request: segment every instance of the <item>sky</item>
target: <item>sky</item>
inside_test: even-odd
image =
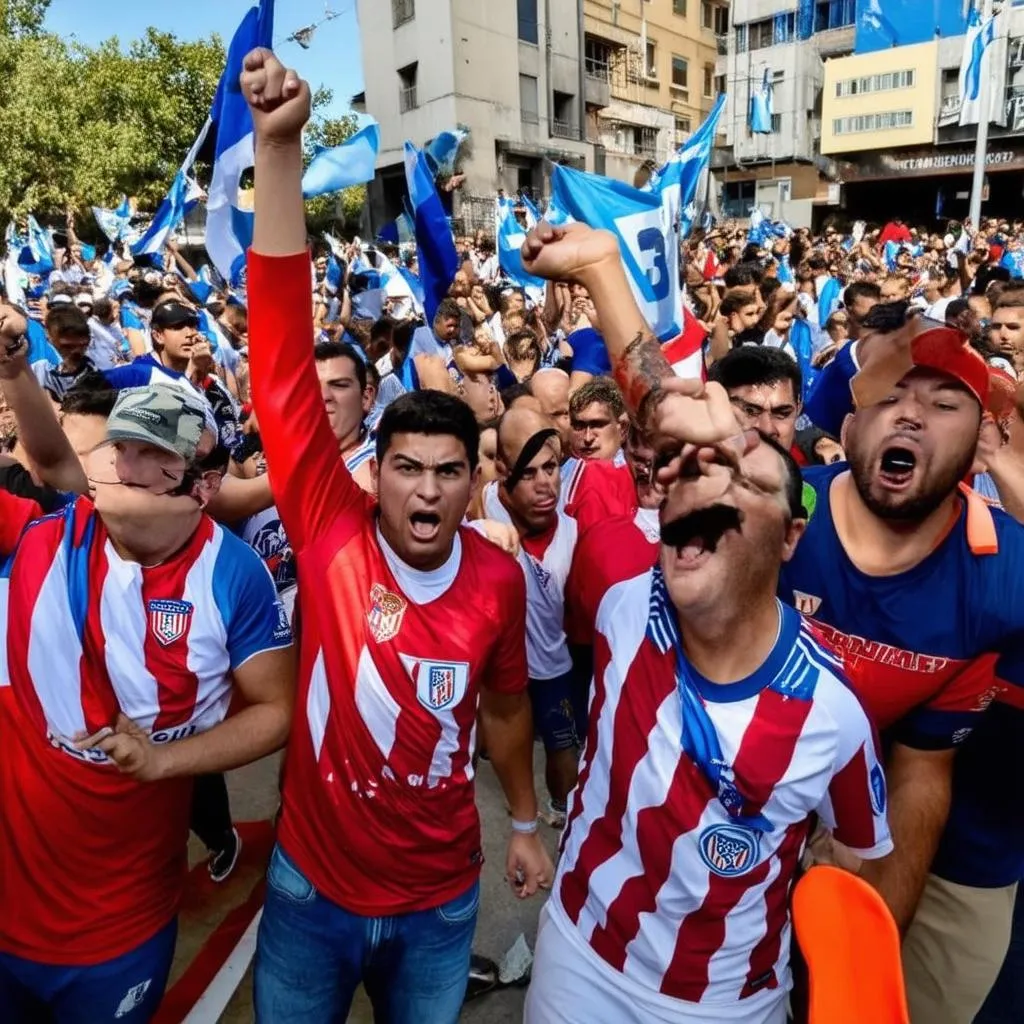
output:
[[[149,4],[141,0],[52,0],[45,24],[47,29],[66,38],[73,37],[90,46],[115,35],[125,44],[143,35],[150,25],[184,39],[206,38],[217,32],[226,46],[252,0],[170,0]],[[332,117],[348,111],[350,97],[364,89],[355,0],[328,0],[327,6],[341,15],[317,28],[309,49],[305,50],[296,43],[285,41],[292,32],[325,19],[325,0],[276,0],[275,21],[275,49],[282,60],[306,78],[314,89],[323,84],[334,91],[333,103],[324,112]]]

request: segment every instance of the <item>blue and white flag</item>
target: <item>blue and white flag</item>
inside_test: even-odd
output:
[[[404,147],[406,181],[413,215],[420,277],[424,293],[424,306],[428,324],[432,324],[438,305],[447,294],[459,267],[459,260],[447,215],[434,184],[434,178],[425,155],[407,141]]]
[[[378,251],[378,267],[381,277],[381,282],[387,299],[392,300],[397,304],[392,311],[400,319],[412,314],[423,315],[422,288],[412,286],[414,282],[418,285],[417,278],[404,268],[399,268],[387,257]]]
[[[529,196],[524,193],[520,193],[520,201],[526,212],[527,228],[531,231],[536,225],[540,221],[541,217],[538,209]]]
[[[308,166],[302,179],[303,197],[308,200],[317,196],[338,192],[345,188],[365,183],[373,179],[380,145],[380,126],[374,121],[367,125],[336,147],[319,149]]]
[[[23,246],[18,258],[18,265],[29,274],[46,275],[55,270],[55,259],[52,238],[49,232],[40,226],[33,216],[29,215],[27,219],[27,239],[23,242]]]
[[[424,149],[425,156],[433,177],[448,177],[454,174],[456,161],[460,147],[469,134],[468,130],[463,128],[444,131],[428,142]]]
[[[617,236],[624,266],[639,308],[655,334],[663,341],[676,337],[682,331],[682,310],[679,277],[679,250],[676,220],[678,209],[671,200],[664,202],[657,192],[639,190],[620,181],[556,165],[551,176],[552,194],[551,201],[564,222],[569,218],[597,229],[607,229]]]
[[[244,276],[246,247],[251,238],[252,215],[238,208],[240,176],[254,164],[254,128],[248,105],[239,86],[245,56],[256,47],[272,47],[274,0],[258,0],[247,12],[232,39],[228,52],[226,66],[218,85],[207,122],[201,130],[193,149],[194,155],[212,130],[215,136],[213,172],[207,198],[206,249],[215,267],[230,286],[239,286]]]
[[[546,284],[545,280],[529,274],[522,265],[521,248],[526,237],[526,231],[519,223],[515,215],[515,202],[511,199],[498,197],[495,206],[495,236],[497,243],[499,266],[504,274],[515,287],[534,291],[530,296],[536,303]]]
[[[18,260],[23,244],[21,240],[17,235],[14,223],[10,222],[5,232],[4,285],[4,291],[7,302],[24,307],[26,299],[24,288],[27,283],[27,276],[25,272],[19,265]]]
[[[97,223],[104,235],[112,242],[121,241],[128,229],[132,216],[132,210],[128,196],[122,195],[122,199],[119,205],[113,209],[109,209],[93,206],[92,210]]]
[[[983,75],[997,76],[997,68],[988,53],[997,36],[997,24],[995,15],[983,22],[976,7],[972,6],[963,50],[959,78],[960,112],[959,125],[978,124],[982,116],[981,103],[981,88]],[[996,84],[990,91],[990,109],[986,118],[991,121],[999,120],[999,114],[1003,107],[1002,89]]]
[[[771,134],[774,108],[773,89],[770,72],[766,65],[761,85],[753,89],[750,97],[749,126],[751,132],[755,134]]]
[[[652,177],[641,191],[655,194],[668,209],[668,215],[673,225],[678,224],[681,214],[685,222],[682,237],[688,235],[697,212],[697,198],[702,180],[706,181],[717,128],[726,100],[725,94],[720,94],[704,122],[696,130]]]
[[[134,256],[159,254],[163,250],[170,235],[183,221],[188,212],[193,208],[202,196],[202,191],[188,173],[194,158],[194,151],[190,156],[188,167],[184,166],[177,172],[167,195],[154,215],[153,219],[146,231],[137,241],[131,244],[131,251]]]

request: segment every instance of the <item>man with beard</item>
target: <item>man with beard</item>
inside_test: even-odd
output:
[[[1024,805],[1016,784],[1024,723],[1021,711],[992,700],[1019,700],[1024,678],[1024,584],[1020,572],[1024,550],[1024,528],[961,486],[974,460],[989,390],[988,368],[958,332],[941,326],[907,339],[890,338],[879,370],[865,369],[852,383],[860,408],[844,422],[843,444],[850,463],[805,469],[805,502],[811,512],[808,530],[792,561],[784,568],[780,593],[817,621],[826,639],[841,650],[859,694],[887,741],[891,820],[896,852],[885,861],[863,867],[862,874],[880,890],[905,934],[904,959],[912,1018],[930,1024],[969,1024],[996,977],[1008,946],[1015,885],[1024,872]]]
[[[638,574],[597,529],[581,542],[580,559],[591,566],[584,597],[596,625],[597,650],[586,762],[572,799],[553,894],[543,913],[525,1019],[530,1024],[653,1021],[782,1024],[788,989],[788,894],[813,813],[871,859],[892,849],[884,816],[885,786],[867,718],[842,678],[838,662],[815,642],[795,611],[776,600],[780,564],[791,556],[804,527],[799,470],[785,450],[767,436],[749,435],[737,446],[735,420],[716,415],[727,398],[718,385],[676,380],[632,299],[614,238],[578,225],[556,230],[542,222],[523,243],[524,266],[536,275],[581,282],[595,298],[607,342],[630,402],[664,458],[673,455],[660,478],[670,487],[662,510],[660,564]],[[702,401],[715,430],[695,412]],[[689,405],[671,401],[689,394]]]

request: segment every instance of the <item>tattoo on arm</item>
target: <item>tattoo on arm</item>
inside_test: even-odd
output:
[[[661,380],[673,372],[656,339],[648,333],[641,332],[631,341],[617,361],[614,371],[615,378],[623,393],[627,406],[642,426],[659,401]]]

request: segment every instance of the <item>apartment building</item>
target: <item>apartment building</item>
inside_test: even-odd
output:
[[[597,171],[630,183],[643,164],[659,164],[697,127],[712,105],[716,92],[716,37],[728,31],[729,12],[727,0],[583,0],[586,138],[595,144]]]
[[[402,212],[405,192],[403,145],[406,139],[421,145],[443,131],[461,125],[471,130],[458,167],[466,178],[459,189],[445,195],[460,226],[468,230],[493,223],[493,197],[498,188],[513,193],[526,188],[538,196],[546,194],[546,160],[593,170],[593,148],[585,138],[586,109],[583,52],[583,0],[357,0],[366,93],[358,97],[360,107],[380,121],[381,144],[376,177],[369,190],[371,227],[375,229]]]
[[[832,162],[841,187],[841,207],[860,216],[882,221],[897,212],[913,221],[940,226],[945,220],[967,216],[974,163],[975,125],[960,125],[959,70],[965,44],[963,16],[945,19],[936,33],[928,23],[917,25],[921,42],[916,42],[912,25],[898,26],[886,49],[871,49],[825,63],[822,105],[822,153]],[[1010,217],[1018,216],[1024,191],[1024,8],[1007,5],[998,23],[998,36],[989,51],[986,69],[995,120],[989,126],[983,210]]]

